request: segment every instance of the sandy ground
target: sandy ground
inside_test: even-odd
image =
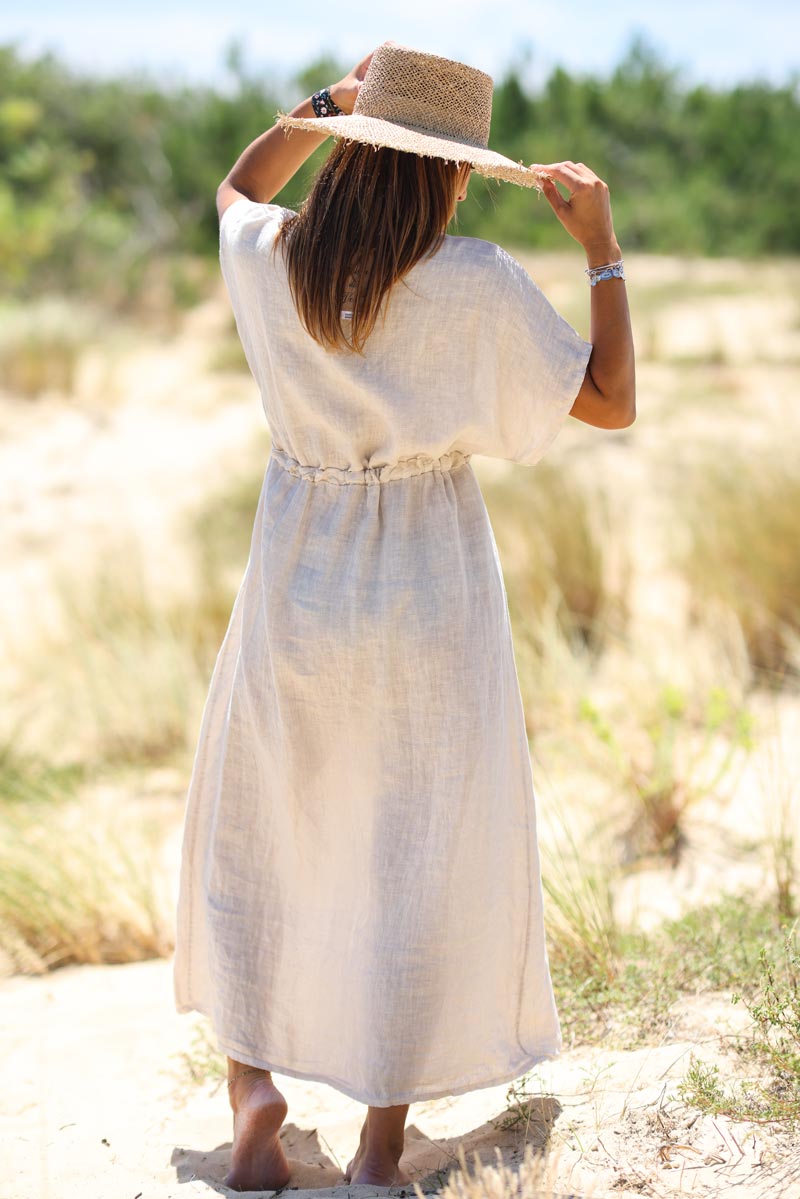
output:
[[[172,1005],[171,962],[160,960],[117,966],[66,967],[48,976],[9,978],[0,989],[0,1055],[4,1151],[0,1195],[9,1199],[81,1196],[108,1199],[176,1199],[185,1194],[231,1193],[221,1182],[229,1167],[232,1124],[225,1087],[216,1080],[191,1084],[182,1058],[202,1017],[176,1015]],[[698,1117],[669,1096],[693,1052],[726,1068],[723,1035],[742,1026],[743,1016],[722,996],[704,996],[680,1004],[668,1043],[629,1052],[582,1048],[540,1066],[527,1077],[527,1100],[509,1105],[506,1085],[410,1106],[403,1165],[424,1190],[436,1191],[462,1145],[472,1168],[476,1151],[484,1165],[495,1162],[495,1146],[509,1164],[519,1163],[525,1144],[548,1147],[558,1165],[554,1188],[559,1195],[661,1195],[800,1196],[800,1161],[792,1168],[790,1145],[719,1117]],[[356,1147],[365,1108],[332,1088],[274,1074],[290,1105],[282,1136],[293,1173],[288,1189],[299,1199],[414,1193],[412,1187],[378,1188],[343,1184],[341,1171]]]

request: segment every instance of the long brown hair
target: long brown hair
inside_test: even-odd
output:
[[[434,255],[441,247],[446,229],[455,214],[457,191],[468,166],[387,147],[338,139],[296,215],[286,219],[278,230],[272,250],[282,247],[292,297],[301,321],[311,336],[326,348],[351,350],[363,355],[364,343],[375,326],[386,294],[426,254]],[[352,319],[342,319],[341,309],[352,309]]]

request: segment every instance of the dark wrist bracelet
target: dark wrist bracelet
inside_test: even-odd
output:
[[[329,86],[315,93],[311,98],[312,107],[316,116],[321,117],[333,115],[344,115],[344,110],[337,106],[331,96]]]

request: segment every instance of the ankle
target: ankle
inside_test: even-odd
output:
[[[278,1096],[283,1099],[282,1095],[278,1090],[269,1072],[247,1074],[229,1080],[228,1093],[230,1105],[234,1108],[256,1092],[266,1097],[270,1092],[275,1092],[273,1097],[276,1101]]]
[[[405,1122],[408,1110],[408,1105],[401,1105],[393,1109],[377,1109],[369,1107],[361,1134],[361,1146],[365,1156],[379,1162],[393,1161],[397,1163],[404,1149],[405,1135]]]
[[[240,1061],[234,1061],[228,1058],[228,1086],[232,1086],[236,1083],[237,1079],[244,1078],[266,1078],[268,1081],[272,1077],[269,1070],[264,1070],[264,1066],[247,1066]]]
[[[395,1137],[368,1138],[363,1147],[364,1163],[382,1164],[390,1160],[397,1163],[402,1155],[404,1148],[404,1136],[399,1138]]]

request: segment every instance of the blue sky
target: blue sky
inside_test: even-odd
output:
[[[265,0],[195,0],[167,5],[156,0],[111,3],[107,0],[38,0],[33,8],[3,0],[0,4],[0,43],[15,42],[26,57],[50,49],[77,68],[104,75],[141,68],[160,78],[225,86],[224,49],[232,39],[241,39],[247,72],[273,71],[283,78],[321,53],[332,53],[349,67],[386,39],[465,61],[498,77],[505,66],[527,52],[526,78],[535,87],[558,63],[574,71],[606,74],[618,62],[634,34],[639,32],[688,83],[702,80],[719,86],[758,78],[781,84],[800,67],[800,4],[795,0],[763,0],[759,4],[728,0],[675,0],[655,6],[629,0],[574,0],[570,3],[494,3],[483,0],[409,0],[371,3],[275,4]]]

